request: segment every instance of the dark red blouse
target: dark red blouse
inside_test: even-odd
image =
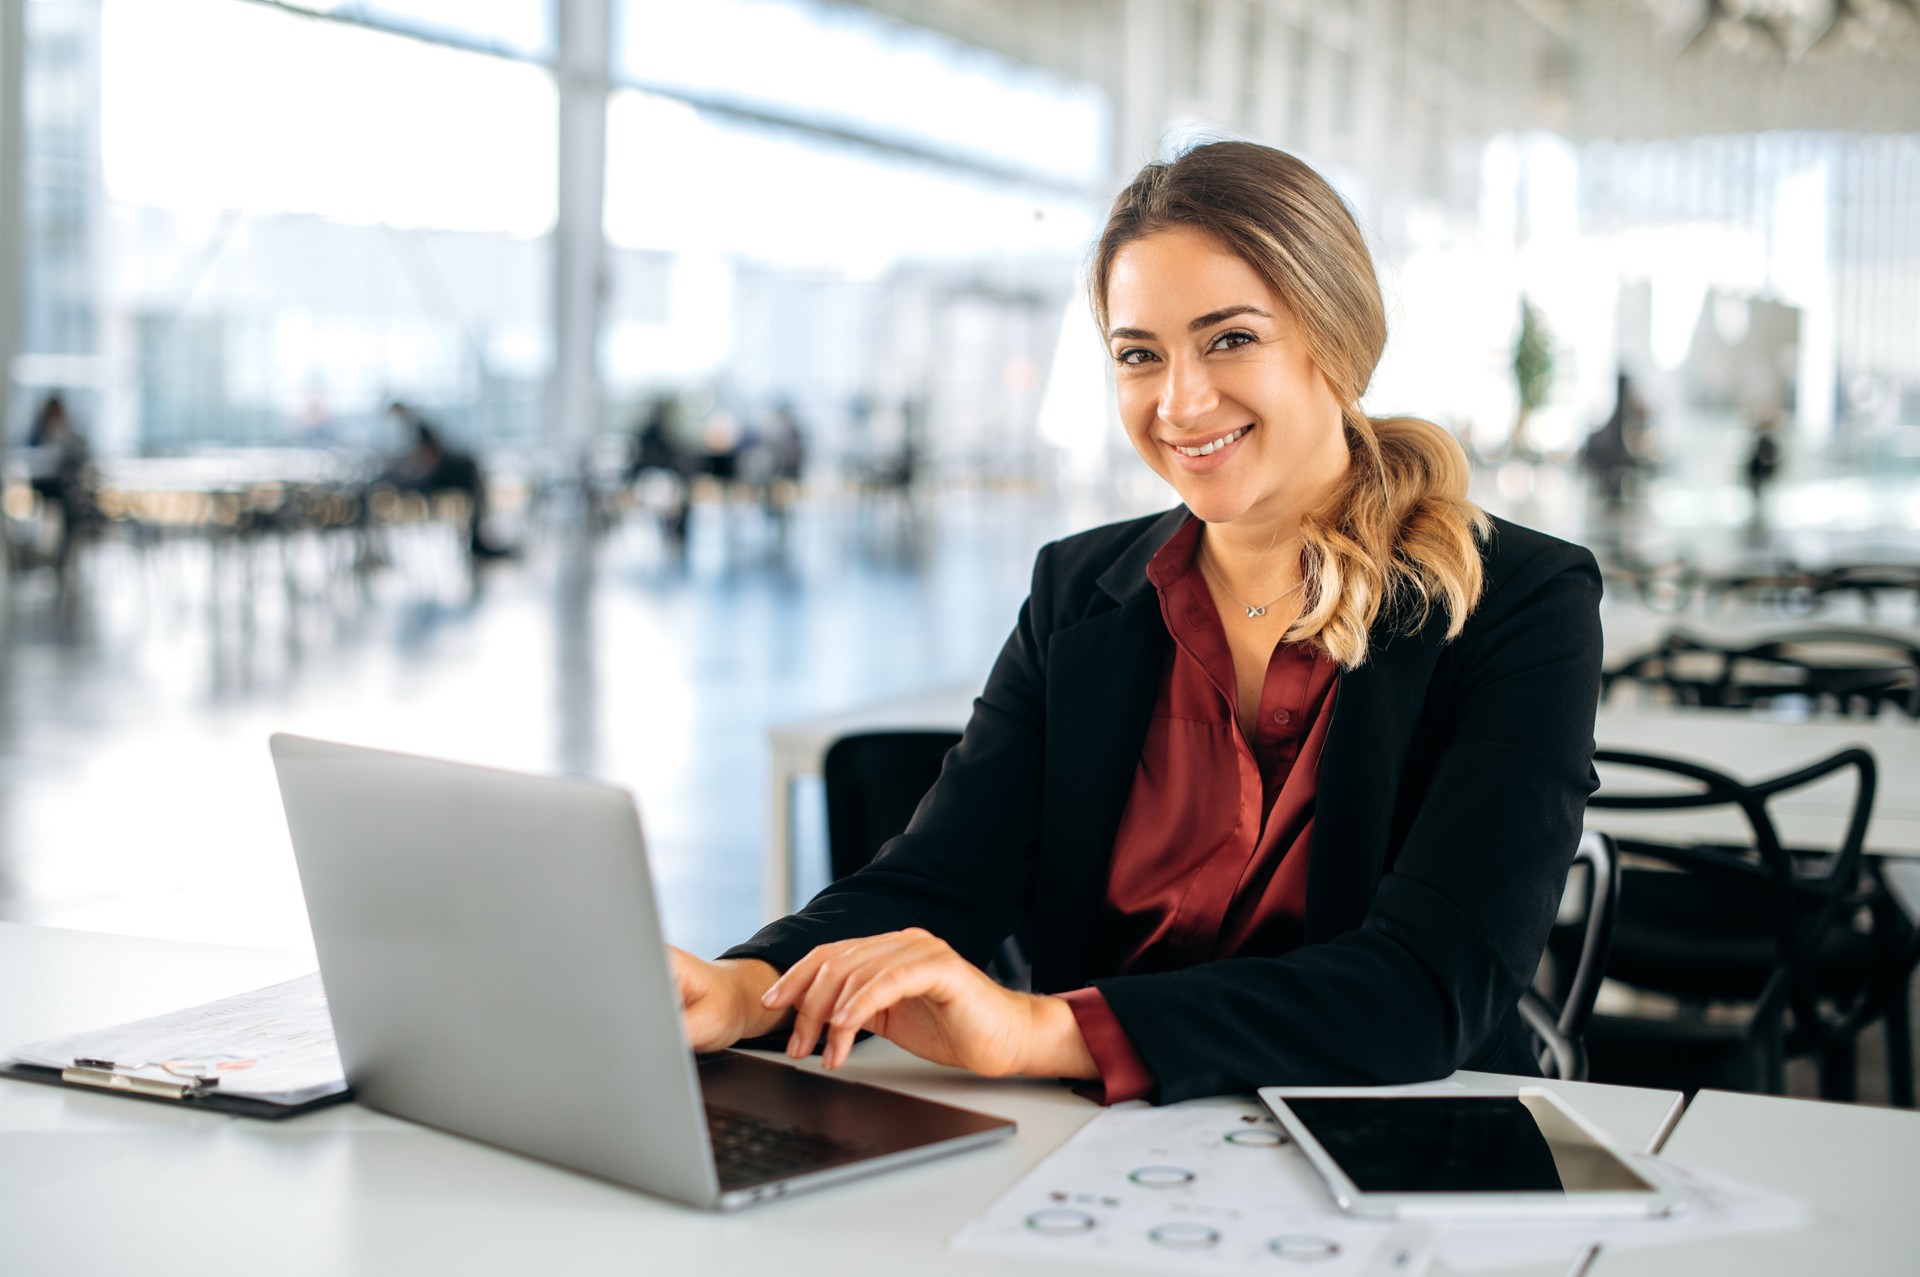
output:
[[[1167,971],[1248,952],[1276,956],[1302,942],[1307,868],[1319,760],[1330,720],[1337,665],[1310,643],[1278,644],[1267,669],[1254,738],[1248,742],[1235,719],[1236,686],[1229,641],[1195,558],[1204,524],[1193,519],[1157,553],[1147,569],[1173,642],[1113,850],[1094,969],[1121,974]],[[1154,1079],[1102,995],[1091,987],[1065,993],[1101,1076],[1092,1093],[1105,1104],[1140,1097],[1151,1091]]]

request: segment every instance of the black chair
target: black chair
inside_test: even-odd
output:
[[[1920,565],[1889,563],[1859,563],[1836,565],[1820,572],[1818,586],[1821,602],[1850,596],[1858,600],[1869,618],[1875,618],[1885,595],[1910,596],[1914,606],[1920,606]]]
[[[1593,1080],[1694,1090],[1703,1086],[1784,1094],[1786,1059],[1811,1055],[1818,1061],[1822,1097],[1849,1100],[1854,1094],[1855,1037],[1876,1018],[1905,1019],[1891,1010],[1891,998],[1904,987],[1899,936],[1887,924],[1892,906],[1876,877],[1862,865],[1862,847],[1876,784],[1874,760],[1865,750],[1848,749],[1796,771],[1751,785],[1683,759],[1601,750],[1595,762],[1660,774],[1686,783],[1681,789],[1625,793],[1603,789],[1589,801],[1589,822],[1604,822],[1606,810],[1675,811],[1731,806],[1744,816],[1753,840],[1746,846],[1655,842],[1614,831],[1624,865],[1607,979],[1678,1001],[1681,1011],[1673,1017],[1595,1015],[1586,1040]],[[1828,852],[1791,851],[1783,845],[1766,805],[1773,797],[1851,768],[1858,774],[1853,802],[1839,846]],[[1894,1085],[1911,1092],[1911,1053],[1889,1050]],[[1750,1008],[1742,1017],[1721,1014],[1735,1004]]]
[[[1680,630],[1670,631],[1655,648],[1625,661],[1602,674],[1603,700],[1624,682],[1656,689],[1675,704],[1708,708],[1739,709],[1767,708],[1791,697],[1810,709],[1873,716],[1886,707],[1920,718],[1920,646],[1901,635],[1869,630],[1821,629],[1777,634],[1757,643],[1735,646],[1715,644]]]
[[[918,806],[939,775],[947,752],[960,741],[960,733],[949,731],[883,731],[848,735],[835,741],[826,754],[823,766],[826,796],[830,869],[836,881],[869,864],[887,841],[904,831]],[[1030,988],[1030,968],[1020,943],[1010,936],[987,969],[998,981],[1014,988]]]
[[[1819,610],[1824,582],[1821,575],[1789,563],[1749,571],[1706,575],[1701,582],[1705,605],[1711,609],[1729,601],[1786,615],[1802,617],[1810,616]]]
[[[917,807],[938,776],[947,753],[961,738],[954,731],[888,731],[853,734],[835,740],[823,762],[831,875],[836,880],[852,874],[870,862],[888,840],[904,831]]]
[[[1610,596],[1630,592],[1649,610],[1658,613],[1674,614],[1687,611],[1699,589],[1700,581],[1697,570],[1684,560],[1644,561],[1632,555],[1616,551],[1602,556],[1602,574],[1604,586]]]
[[[1538,986],[1524,991],[1518,1008],[1532,1035],[1536,1058],[1545,1077],[1566,1080],[1586,1080],[1589,1068],[1584,1036],[1590,1022],[1610,951],[1619,892],[1619,862],[1613,842],[1606,834],[1589,831],[1583,835],[1572,862],[1566,900],[1579,906],[1570,911],[1564,902],[1543,967],[1544,983],[1553,993],[1552,1003]]]

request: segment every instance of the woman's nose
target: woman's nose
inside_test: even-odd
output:
[[[1170,426],[1182,429],[1199,427],[1219,403],[1219,395],[1204,367],[1190,361],[1176,359],[1170,362],[1158,405],[1158,416]]]

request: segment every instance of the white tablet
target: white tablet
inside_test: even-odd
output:
[[[1520,1087],[1503,1092],[1381,1090],[1376,1088],[1268,1087],[1258,1093],[1312,1163],[1341,1209],[1355,1214],[1403,1217],[1641,1217],[1671,1214],[1680,1208],[1680,1199],[1637,1170],[1616,1147],[1544,1087]]]

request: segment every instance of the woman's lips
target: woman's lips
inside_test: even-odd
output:
[[[1197,445],[1183,445],[1167,441],[1168,451],[1178,469],[1190,473],[1206,473],[1218,468],[1225,463],[1229,456],[1255,427],[1249,424]]]

